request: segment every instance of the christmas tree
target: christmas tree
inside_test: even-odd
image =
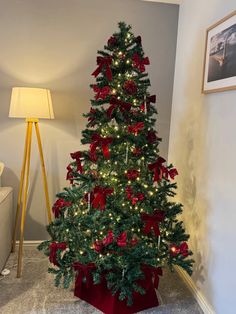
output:
[[[117,293],[119,300],[124,300],[131,306],[134,291],[145,295],[145,289],[137,283],[145,276],[144,267],[161,271],[162,267],[178,265],[191,274],[193,262],[189,257],[192,253],[188,248],[187,241],[189,237],[186,233],[182,222],[176,218],[182,211],[182,205],[171,200],[177,187],[174,181],[177,171],[172,165],[166,165],[165,159],[160,156],[158,147],[161,140],[155,131],[156,97],[147,91],[150,84],[146,70],[149,60],[144,54],[140,35],[136,38],[131,31],[131,27],[121,22],[119,26],[119,31],[110,37],[103,51],[98,51],[97,68],[92,74],[96,79],[96,84],[90,85],[95,94],[90,112],[84,115],[88,120],[87,128],[82,132],[82,144],[89,144],[89,149],[71,153],[72,161],[67,168],[67,175],[70,185],[57,195],[57,199],[52,209],[55,217],[54,221],[47,227],[51,239],[40,244],[39,249],[43,250],[54,266],[49,268],[49,272],[55,274],[55,283],[57,287],[61,282],[66,289],[75,278],[85,283],[100,284],[101,278],[105,278],[107,286],[113,294]]]

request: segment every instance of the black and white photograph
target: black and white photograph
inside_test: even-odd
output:
[[[213,92],[227,90],[236,88],[236,17],[235,12],[225,18],[208,29],[207,33],[204,74],[203,91],[204,93]]]

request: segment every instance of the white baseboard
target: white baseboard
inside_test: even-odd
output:
[[[35,241],[29,240],[25,240],[23,244],[25,247],[35,246],[35,247],[39,245],[40,243],[44,241],[45,240],[33,240]],[[16,246],[17,246],[19,245],[19,241],[16,241]]]
[[[197,287],[190,276],[181,268],[177,266],[175,266],[175,268],[178,273],[185,283],[186,283],[193,295],[196,300],[204,313],[205,314],[215,314],[215,312],[211,305],[210,305],[205,297],[202,293]]]

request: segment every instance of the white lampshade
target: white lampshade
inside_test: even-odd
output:
[[[28,119],[32,118],[54,119],[54,116],[52,104],[50,90],[46,89],[36,88],[18,87],[14,87],[12,90],[11,101],[10,106],[9,117],[14,118],[28,118]]]

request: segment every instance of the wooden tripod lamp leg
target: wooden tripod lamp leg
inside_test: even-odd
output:
[[[41,164],[43,178],[44,188],[45,193],[46,203],[48,217],[48,221],[50,224],[52,220],[50,203],[49,198],[48,187],[46,173],[44,159],[42,146],[39,129],[38,122],[34,122],[35,126],[36,133],[38,144],[39,151]]]
[[[26,164],[28,143],[29,133],[29,124],[27,121],[27,127],[25,141],[24,154],[22,167],[20,181],[20,185],[18,194],[17,207],[16,211],[15,222],[13,231],[12,246],[12,252],[15,252],[16,242],[16,235],[19,217],[20,210],[22,197],[23,185],[24,185],[25,171]]]
[[[17,279],[21,277],[22,269],[23,246],[24,236],[24,230],[25,222],[26,210],[27,202],[28,186],[29,180],[30,162],[31,147],[32,131],[32,122],[28,122],[29,127],[28,132],[27,150],[26,159],[27,160],[26,165],[26,176],[24,189],[23,198],[22,213],[21,217],[20,234],[19,250],[18,255],[17,275]]]

